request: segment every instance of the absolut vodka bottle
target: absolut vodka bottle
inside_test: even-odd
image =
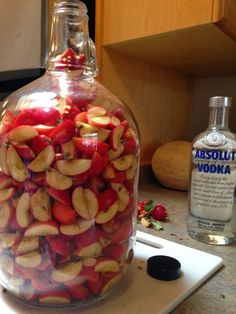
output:
[[[209,125],[207,130],[196,137],[193,142],[191,169],[191,180],[189,192],[189,213],[187,225],[190,236],[205,243],[223,245],[228,244],[236,240],[236,207],[234,203],[234,199],[236,183],[236,136],[229,130],[228,125],[229,109],[231,105],[231,97],[211,97],[209,102],[210,112]]]

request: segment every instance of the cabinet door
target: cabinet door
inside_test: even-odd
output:
[[[97,0],[97,5],[103,6],[103,44],[108,44],[151,35],[174,30],[191,27],[204,24],[211,23],[214,6],[216,5],[214,0],[144,0]],[[221,0],[216,0],[218,6]]]

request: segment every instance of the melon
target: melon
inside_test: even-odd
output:
[[[165,187],[178,190],[187,191],[189,183],[189,173],[191,156],[192,144],[191,142],[183,141],[171,141],[157,148],[152,158],[152,169],[157,180]]]

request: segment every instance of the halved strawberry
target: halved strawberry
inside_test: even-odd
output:
[[[33,151],[37,154],[38,154],[46,147],[50,144],[51,140],[50,138],[45,135],[41,134],[39,135],[29,142],[29,144]]]
[[[71,199],[68,191],[61,191],[51,188],[48,187],[47,190],[48,194],[54,198],[54,199],[67,206],[70,207],[72,206]]]
[[[72,208],[67,205],[64,204],[57,201],[56,201],[53,206],[52,211],[54,218],[60,223],[66,225],[68,225],[74,222],[75,219],[78,215],[76,211]]]
[[[109,146],[108,144],[93,138],[74,138],[74,141],[77,148],[80,152],[90,157],[94,154],[95,150],[96,151],[100,153],[103,154],[107,152],[109,148]]]
[[[54,142],[59,144],[63,144],[71,140],[72,138],[75,134],[75,123],[70,120],[66,120],[58,126],[50,133],[50,137]]]
[[[105,211],[117,201],[118,197],[118,195],[116,191],[112,189],[109,188],[99,194],[98,197],[99,206],[99,210],[101,210]]]

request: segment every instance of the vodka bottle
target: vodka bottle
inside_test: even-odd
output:
[[[191,169],[191,177],[189,193],[189,212],[187,225],[190,236],[200,241],[211,244],[223,245],[231,243],[236,240],[236,207],[234,203],[234,198],[236,182],[236,136],[229,130],[228,125],[229,109],[231,105],[231,97],[218,97],[211,97],[209,102],[210,112],[209,125],[206,131],[198,135],[193,141]]]

